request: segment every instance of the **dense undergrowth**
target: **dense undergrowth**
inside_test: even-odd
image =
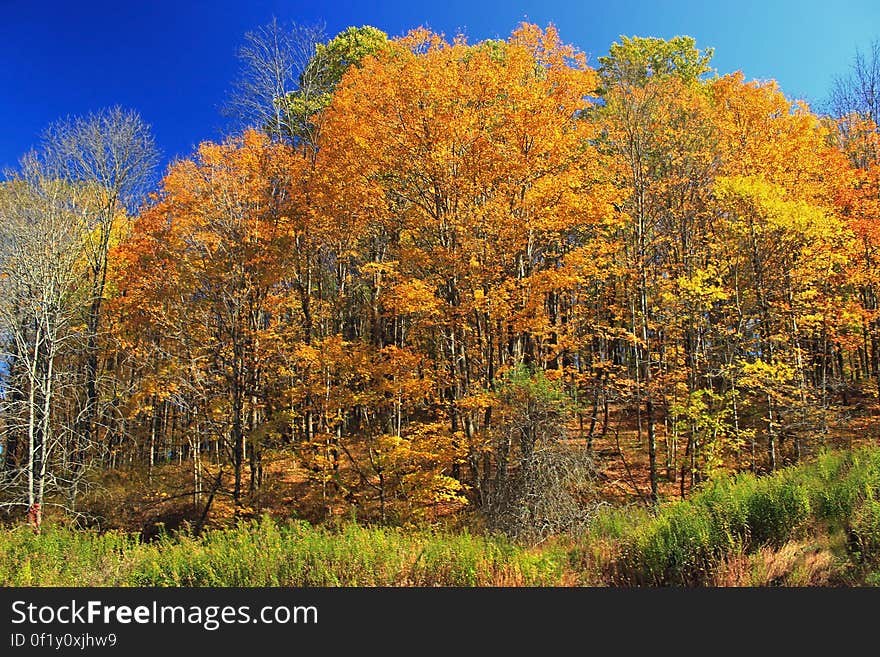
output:
[[[816,461],[760,478],[748,474],[717,480],[688,500],[665,505],[655,514],[640,508],[610,509],[600,514],[586,533],[578,537],[562,537],[533,548],[516,545],[502,537],[348,524],[335,530],[302,522],[282,523],[266,518],[229,529],[208,531],[197,538],[183,531],[144,543],[135,535],[118,532],[101,533],[47,526],[39,536],[24,527],[0,532],[0,584],[7,586],[466,586],[653,585],[880,584],[880,447],[855,451],[824,453]]]

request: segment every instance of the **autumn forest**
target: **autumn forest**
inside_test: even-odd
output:
[[[420,29],[395,39],[372,27],[351,28],[331,38],[307,27],[274,23],[246,35],[240,74],[224,112],[234,128],[161,172],[150,128],[135,110],[115,107],[49,125],[40,145],[0,182],[0,519],[27,542],[43,531],[134,532],[141,540],[218,541],[223,530],[315,532],[386,532],[400,540],[436,531],[502,541],[512,549],[561,551],[604,583],[694,583],[686,568],[702,563],[748,559],[805,539],[782,528],[840,524],[822,543],[831,560],[844,555],[880,583],[880,452],[880,107],[880,45],[845,69],[822,109],[789,98],[776,83],[715,72],[712,48],[698,48],[694,38],[622,38],[594,62],[553,28],[523,23],[506,39],[471,43]],[[675,527],[687,504],[715,509],[740,485],[764,501],[739,504],[743,525],[724,524],[730,544],[701,543],[699,555],[640,562],[650,527]],[[800,561],[816,578],[836,581],[832,565]],[[520,564],[519,584],[547,575]],[[839,493],[848,511],[833,517],[828,500]],[[798,479],[835,487],[832,495]]]

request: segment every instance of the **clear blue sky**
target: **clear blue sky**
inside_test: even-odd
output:
[[[563,39],[580,47],[595,61],[619,35],[671,37],[682,33],[696,37],[699,47],[715,46],[714,67],[722,74],[742,69],[748,78],[777,79],[787,94],[817,104],[825,98],[835,74],[847,71],[857,46],[865,49],[872,39],[880,38],[880,0],[854,0],[779,2],[773,0],[656,2],[608,1],[437,0],[430,3],[419,0],[331,1],[238,0],[193,1],[181,0],[105,0],[57,1],[0,0],[0,167],[12,165],[31,146],[48,123],[64,115],[79,114],[113,104],[136,108],[152,126],[165,160],[188,155],[199,141],[219,137],[225,123],[218,110],[237,71],[235,53],[244,33],[268,21],[271,17],[308,23],[322,20],[331,36],[349,25],[371,24],[395,36],[422,24],[451,36],[463,30],[471,41],[506,36],[521,20],[558,26]]]

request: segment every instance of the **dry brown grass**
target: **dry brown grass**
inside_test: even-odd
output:
[[[738,553],[730,557],[718,567],[714,574],[712,585],[722,587],[753,587],[776,586],[804,587],[811,586],[829,586],[839,583],[841,572],[841,565],[829,546],[807,541],[790,541],[778,548],[764,547],[751,554]]]

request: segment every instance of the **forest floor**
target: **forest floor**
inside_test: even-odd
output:
[[[310,474],[289,450],[276,450],[264,454],[262,486],[246,496],[248,502],[236,512],[231,497],[232,480],[230,468],[226,468],[217,494],[210,498],[209,492],[217,482],[218,467],[204,459],[203,494],[197,501],[192,496],[192,467],[185,462],[160,465],[149,475],[141,469],[107,470],[83,498],[83,510],[98,521],[88,524],[101,528],[140,532],[144,538],[151,538],[164,530],[170,531],[185,525],[218,528],[229,526],[237,518],[246,520],[267,514],[279,520],[296,518],[318,523],[334,524],[355,518],[364,523],[377,519],[375,505],[329,505],[321,490],[309,478]],[[650,506],[650,477],[646,434],[635,415],[624,416],[613,408],[608,428],[603,433],[601,423],[596,426],[591,447],[595,499],[613,507]],[[800,458],[796,458],[793,441],[781,441],[777,448],[779,468],[813,460],[825,449],[849,450],[872,445],[880,445],[880,411],[870,406],[855,405],[855,411],[824,434],[802,442]],[[662,504],[690,497],[694,491],[687,471],[682,467],[686,446],[684,439],[672,446],[665,424],[660,422],[657,429],[658,496]],[[766,442],[762,440],[755,444],[746,444],[739,450],[726,452],[717,470],[725,473],[750,472],[761,475],[766,474]],[[461,528],[474,521],[473,517],[454,513],[460,506],[437,504],[426,517],[444,527]],[[569,432],[571,444],[587,450],[587,437],[574,422]],[[249,473],[246,467],[242,486],[249,491]],[[666,463],[672,449],[675,467],[667,468]]]
[[[615,506],[649,502],[651,493],[648,445],[645,431],[639,431],[637,417],[621,418],[615,427],[613,422],[604,436],[597,430],[592,445],[597,476],[596,483],[601,498]],[[777,446],[778,468],[810,460],[824,449],[849,449],[880,444],[880,409],[877,414],[862,415],[847,422],[831,426],[826,435],[802,442],[800,459],[795,457],[792,440]],[[662,503],[686,498],[691,492],[690,478],[681,466],[686,447],[685,441],[681,438],[673,448],[664,424],[659,424],[657,434],[658,496]],[[725,453],[719,470],[729,474],[748,471],[757,474],[769,474],[765,466],[767,446],[764,440],[747,443],[738,451]],[[675,466],[667,468],[667,459],[671,449],[675,449],[670,460]],[[573,443],[586,444],[586,439],[572,438]],[[572,436],[578,435],[573,429]]]

